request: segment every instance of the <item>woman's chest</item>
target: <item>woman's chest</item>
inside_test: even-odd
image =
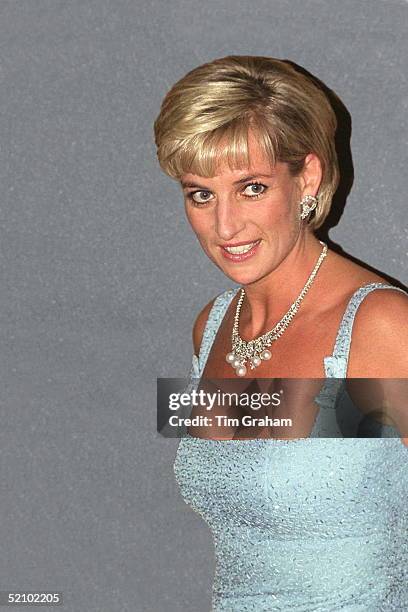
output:
[[[271,355],[271,359],[262,361],[258,367],[252,369],[248,360],[245,364],[247,368],[246,378],[291,378],[325,378],[324,358],[333,352],[338,322],[336,317],[332,315],[323,317],[318,321],[314,319],[302,319],[292,323],[291,327],[286,329],[280,338],[274,340],[269,348]],[[226,320],[218,331],[210,350],[203,373],[203,378],[232,378],[236,376],[234,367],[226,361],[226,355],[232,351],[232,322]]]
[[[378,512],[389,513],[403,496],[400,486],[407,487],[407,476],[403,477],[400,463],[397,458],[394,464],[381,440],[357,440],[334,439],[304,440],[289,442],[264,440],[242,441],[220,441],[185,438],[180,441],[174,466],[175,475],[184,500],[212,526],[216,527],[226,521],[233,521],[238,524],[256,527],[273,528],[275,534],[302,535],[306,530],[335,535],[347,529],[358,531],[371,520],[378,522]]]

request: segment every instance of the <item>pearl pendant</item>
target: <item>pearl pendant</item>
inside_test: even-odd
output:
[[[240,367],[241,363],[239,359],[237,359],[234,355],[234,359],[231,364],[233,368],[237,369],[238,368]]]
[[[247,368],[243,365],[238,367],[237,367],[235,371],[237,376],[241,377],[245,376],[246,372],[247,372]]]
[[[232,364],[235,360],[236,358],[234,353],[232,352],[231,352],[226,355],[226,359],[227,363],[228,363]]]
[[[251,361],[252,366],[253,368],[258,367],[261,363],[262,361],[260,357],[256,356],[254,356]]]
[[[272,352],[267,349],[264,349],[260,355],[260,356],[262,360],[267,360],[271,359],[272,354],[270,353]]]

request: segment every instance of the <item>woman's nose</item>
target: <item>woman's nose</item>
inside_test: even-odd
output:
[[[230,240],[244,228],[245,224],[243,219],[240,214],[239,208],[239,204],[229,198],[219,198],[215,209],[216,213],[215,227],[217,235],[223,240]]]

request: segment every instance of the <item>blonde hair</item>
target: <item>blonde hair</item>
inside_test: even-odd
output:
[[[178,179],[187,172],[202,176],[213,177],[218,164],[226,160],[231,168],[249,167],[248,144],[248,129],[254,130],[260,146],[273,165],[278,161],[287,163],[292,176],[296,176],[302,171],[306,156],[313,151],[318,157],[322,167],[322,180],[318,192],[319,204],[310,222],[312,229],[321,226],[330,210],[331,202],[339,181],[339,170],[334,138],[337,125],[336,116],[325,93],[312,79],[299,72],[288,62],[274,58],[254,56],[227,56],[202,65],[189,72],[172,87],[163,100],[159,114],[154,123],[154,131],[159,163],[163,171],[172,178]]]

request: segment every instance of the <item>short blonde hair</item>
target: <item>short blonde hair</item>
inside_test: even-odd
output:
[[[261,148],[273,165],[278,161],[287,163],[292,176],[296,176],[302,171],[306,156],[313,151],[318,157],[322,167],[322,180],[318,192],[319,204],[309,224],[314,229],[322,225],[329,212],[332,199],[339,182],[339,169],[335,146],[336,116],[325,93],[313,80],[295,69],[289,62],[273,58],[254,56],[227,56],[202,65],[189,72],[172,87],[163,100],[159,114],[154,123],[154,129],[158,160],[163,171],[172,178],[179,179],[185,172],[209,177],[214,176],[218,164],[226,160],[231,168],[249,167],[248,144],[248,129],[254,130]]]

